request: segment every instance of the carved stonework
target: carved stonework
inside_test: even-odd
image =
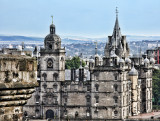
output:
[[[11,55],[1,55],[0,58],[0,66],[1,64],[0,73],[0,117],[0,121],[21,121],[22,119],[23,112],[22,111],[22,106],[27,103],[27,100],[31,97],[33,92],[34,92],[34,87],[37,86],[38,86],[37,79],[37,65],[36,60],[30,57],[26,56],[22,56],[18,55],[19,56]]]

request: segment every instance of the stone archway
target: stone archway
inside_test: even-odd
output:
[[[54,119],[54,112],[50,109],[46,111],[46,119],[51,118],[49,119]]]

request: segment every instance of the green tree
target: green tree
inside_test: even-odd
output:
[[[72,69],[73,68],[78,69],[80,67],[81,61],[79,57],[77,56],[74,57],[70,60],[66,60],[65,67],[67,69]],[[85,65],[85,62],[83,60],[82,62],[82,67],[86,66]]]
[[[158,105],[158,104],[160,100],[160,70],[156,70],[156,68],[153,72],[153,78],[152,76],[153,80],[152,86],[153,90],[153,103],[154,105]]]

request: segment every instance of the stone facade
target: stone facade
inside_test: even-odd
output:
[[[34,91],[35,90],[34,87],[38,86],[37,79],[37,63],[36,59],[28,56],[22,55],[13,55],[13,52],[11,56],[11,54],[4,54],[0,55],[0,121],[22,121],[23,110],[22,109],[23,105],[26,104],[28,99],[31,98],[32,94]]]
[[[145,58],[141,55],[137,57],[130,57],[128,44],[126,40],[126,36],[122,36],[121,33],[118,21],[118,17],[117,15],[113,35],[108,37],[108,42],[105,47],[103,60],[99,55],[95,54],[94,59],[90,59],[88,65],[83,68],[81,67],[78,69],[65,70],[65,50],[61,48],[61,39],[55,33],[55,25],[52,24],[50,27],[50,34],[45,37],[44,44],[44,49],[41,49],[40,53],[39,66],[39,75],[40,79],[39,82],[40,86],[35,90],[37,90],[32,96],[32,97],[24,107],[24,112],[26,113],[26,117],[30,118],[43,119],[51,118],[52,119],[58,119],[65,120],[63,119],[76,120],[119,120],[124,119],[130,116],[152,111],[152,70],[154,66],[153,58],[148,59],[145,56]]]

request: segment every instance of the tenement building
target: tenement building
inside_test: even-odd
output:
[[[40,53],[40,58],[38,59],[39,65],[38,64],[39,87],[36,88],[36,92],[32,96],[32,97],[25,106],[23,110],[24,112],[24,117],[32,119],[32,118],[39,119],[47,119],[74,120],[119,120],[124,119],[130,116],[137,115],[141,113],[147,113],[152,111],[152,70],[155,62],[153,58],[148,59],[146,55],[132,56],[131,58],[129,55],[129,48],[128,44],[126,40],[126,36],[122,35],[118,20],[118,16],[117,14],[115,24],[112,36],[108,36],[108,42],[105,47],[103,60],[103,62],[98,54],[94,54],[94,59],[89,59],[89,66],[82,67],[82,66],[78,69],[65,70],[65,49],[61,47],[61,40],[59,36],[55,34],[55,25],[52,23],[50,26],[50,34],[45,37],[44,44],[44,48],[41,48]]]

